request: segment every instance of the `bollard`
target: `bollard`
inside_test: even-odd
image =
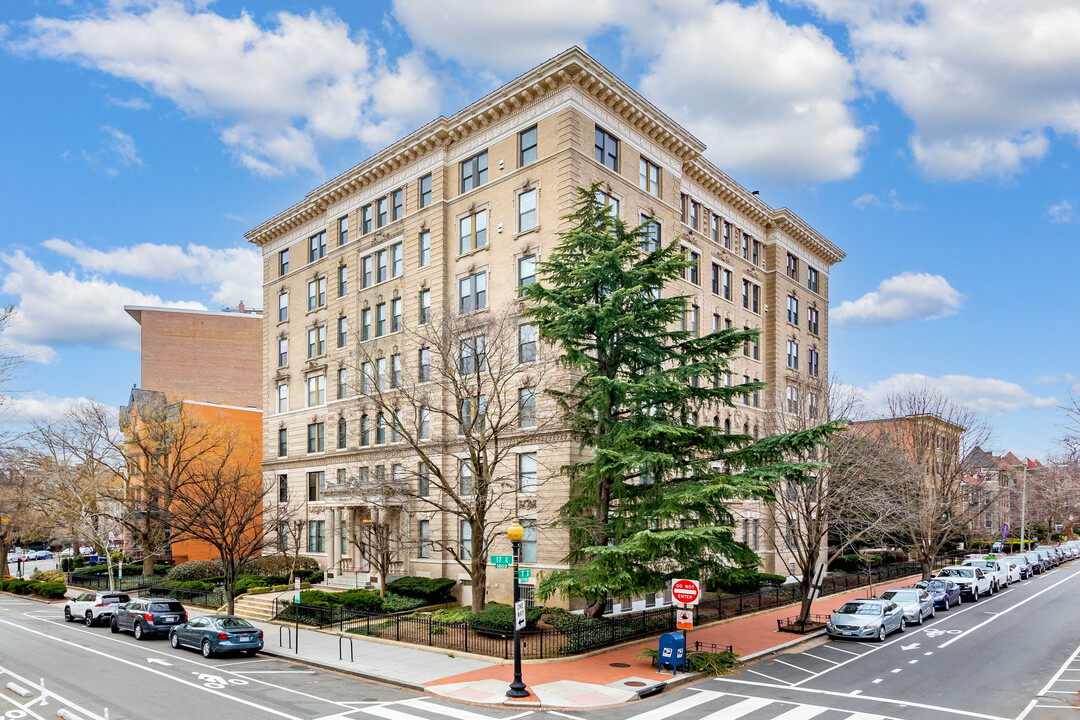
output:
[[[47,701],[45,687],[45,683],[44,678],[40,678],[39,684],[40,682],[41,703],[42,707],[48,705]]]

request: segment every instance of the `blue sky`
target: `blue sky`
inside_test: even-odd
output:
[[[357,2],[43,1],[5,4],[0,19],[0,191],[0,302],[19,308],[4,342],[29,360],[8,391],[14,419],[55,415],[80,397],[121,405],[138,376],[138,325],[121,311],[125,303],[210,308],[260,303],[261,264],[242,233],[301,198],[307,191],[435,116],[448,114],[570,45],[579,44],[708,144],[708,157],[774,207],[788,206],[848,253],[831,277],[831,370],[842,382],[863,388],[871,405],[908,382],[929,383],[985,415],[996,430],[994,447],[1041,458],[1054,451],[1063,416],[1057,406],[1080,387],[1074,271],[1078,263],[1080,90],[1080,8],[1073,0],[954,2],[950,0],[793,0],[747,3],[698,0],[513,3],[494,0]]]

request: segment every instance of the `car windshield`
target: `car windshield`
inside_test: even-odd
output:
[[[841,614],[874,615],[881,615],[881,605],[873,603],[847,603],[837,611]]]
[[[166,603],[155,603],[150,606],[150,612],[183,612],[183,607],[181,603],[177,602],[168,602]]]
[[[104,596],[102,599],[103,602],[107,604],[115,604],[127,602],[131,599],[126,595],[114,595],[112,596]]]
[[[974,576],[974,569],[964,568],[959,568],[952,567],[948,568],[944,568],[939,574],[940,576],[949,577],[962,577],[969,578]]]
[[[916,587],[931,591],[942,591],[946,590],[946,585],[945,581],[935,580],[923,581],[916,584]]]
[[[250,623],[242,618],[236,617],[225,617],[219,619],[217,622],[218,626],[224,629],[248,629],[253,627]]]
[[[889,600],[896,602],[913,602],[917,600],[917,594],[913,591],[904,591],[890,590],[885,592],[881,595],[882,599]]]
[[[994,561],[984,561],[980,560],[978,561],[969,561],[965,564],[970,566],[983,568],[992,570],[996,569]]]

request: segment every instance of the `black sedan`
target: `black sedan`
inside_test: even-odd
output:
[[[263,632],[241,617],[226,615],[197,617],[172,629],[169,636],[172,647],[177,648],[184,646],[200,650],[205,657],[224,652],[243,651],[250,655],[255,655],[263,646]]]

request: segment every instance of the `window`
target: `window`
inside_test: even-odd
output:
[[[380,303],[376,305],[375,312],[376,317],[375,328],[375,336],[380,337],[386,333],[386,303]]]
[[[279,268],[279,276],[283,276],[289,272],[289,249],[285,249],[278,252]]]
[[[418,434],[420,439],[429,439],[431,436],[431,431],[430,410],[428,406],[421,406],[419,410]]]
[[[459,556],[462,561],[469,561],[472,557],[472,529],[468,521],[461,519],[460,527],[461,546],[459,550]]]
[[[388,261],[388,251],[384,249],[377,252],[376,255],[376,283],[382,283],[387,279]]]
[[[743,401],[744,405],[750,405],[750,394],[749,390],[744,390],[743,395]],[[749,385],[750,381],[750,377],[747,375],[743,375],[742,380],[742,385],[745,386]]]
[[[799,407],[799,398],[798,389],[793,386],[788,386],[786,391],[787,411],[793,413],[797,412]]]
[[[370,287],[373,283],[372,271],[373,269],[373,259],[370,255],[362,258],[361,262],[362,266],[361,277],[361,286],[364,288]]]
[[[325,553],[324,541],[325,521],[320,520],[318,521],[308,521],[308,552],[319,553]]]
[[[402,330],[402,302],[401,298],[393,298],[391,301],[391,332],[397,332]]]
[[[309,238],[309,262],[313,262],[326,256],[326,237],[325,230]]]
[[[372,220],[373,216],[372,207],[369,203],[361,209],[361,216],[362,234],[369,234],[372,230]]]
[[[718,243],[720,242],[720,217],[714,214],[710,217],[710,237],[713,242]]]
[[[759,359],[760,337],[760,333],[754,337],[752,345],[752,355],[753,359],[757,360]]]
[[[518,488],[520,492],[529,493],[537,493],[537,455],[534,451],[529,453],[522,453],[518,455]]]
[[[463,254],[486,246],[487,218],[487,210],[482,210],[459,220],[459,253]]]
[[[746,358],[750,356],[750,340],[748,337],[743,340],[743,354]],[[749,331],[749,327],[744,325],[742,329],[745,333]]]
[[[807,364],[808,373],[814,377],[819,377],[819,352],[812,349],[808,351]]]
[[[643,252],[650,253],[654,252],[660,247],[661,241],[661,228],[660,223],[653,218],[646,215],[641,215],[641,223],[645,226],[642,238],[642,248]]]
[[[518,259],[518,274],[519,296],[523,296],[525,287],[536,282],[536,260],[535,255],[528,255]]]
[[[467,496],[473,494],[473,472],[472,467],[467,460],[459,463],[459,486],[458,490],[460,495]]]
[[[349,239],[348,236],[348,216],[339,219],[338,224],[339,242],[339,246],[347,244]]]
[[[340,265],[338,269],[338,297],[343,297],[347,295],[348,289],[348,268],[344,265]]]
[[[391,443],[398,443],[402,441],[402,435],[403,423],[402,410],[396,409],[393,414],[391,422]]]
[[[787,368],[798,370],[798,360],[799,350],[798,343],[790,339],[787,343]]]
[[[749,308],[750,294],[750,283],[747,279],[743,279],[742,284],[742,304],[743,308],[747,309]]]
[[[595,160],[615,172],[618,172],[618,146],[619,142],[614,136],[597,126],[595,129]]]
[[[732,274],[730,270],[726,269],[722,269],[721,280],[721,296],[726,300],[732,300]]]
[[[754,390],[753,395],[753,407],[759,407],[760,405],[759,390]],[[753,381],[755,384],[759,382],[759,378],[754,378]],[[755,438],[757,437],[756,432],[756,424],[755,427]]]
[[[420,290],[418,303],[419,311],[418,320],[419,324],[426,324],[430,322],[431,318],[431,293],[430,289]]]
[[[422,208],[429,206],[432,201],[432,176],[430,173],[420,178],[419,185],[419,207]]]
[[[284,322],[288,320],[288,302],[289,296],[288,292],[283,292],[278,294],[278,322]]]
[[[326,307],[326,277],[321,277],[308,282],[308,310],[312,311],[318,308]]]
[[[285,367],[288,363],[288,339],[283,337],[279,339],[278,346],[278,367]]]
[[[618,199],[611,195],[597,190],[595,197],[597,202],[608,210],[609,215],[613,218],[618,217],[619,213],[619,203]]]
[[[460,163],[460,184],[462,193],[467,192],[487,182],[488,163],[488,154],[486,150]]]
[[[287,428],[280,428],[278,432],[278,457],[284,457],[287,455]]]
[[[364,414],[361,418],[360,425],[360,446],[368,446],[370,443],[370,419],[368,415]]]
[[[817,270],[808,266],[807,269],[807,285],[810,290],[815,292],[819,292],[819,275]]]
[[[819,311],[813,307],[809,307],[807,310],[808,326],[808,330],[815,335],[819,334]]]
[[[522,519],[521,524],[524,531],[520,547],[520,551],[519,562],[525,564],[537,564],[537,521],[534,519]],[[527,598],[526,605],[529,605]]]
[[[699,227],[700,204],[696,201],[692,200],[690,202],[690,213],[689,224],[692,229],[697,230]]]
[[[518,195],[518,232],[524,232],[531,230],[537,226],[537,198],[538,190],[534,188]]]
[[[388,202],[386,197],[376,199],[375,206],[376,227],[380,228],[386,225],[388,220]]]
[[[712,265],[712,274],[711,287],[713,294],[719,295],[720,291],[720,267],[714,263]]]
[[[364,308],[361,312],[361,340],[364,341],[371,339],[371,312],[370,308]]]
[[[403,270],[403,247],[401,242],[392,245],[390,249],[391,257],[391,277],[401,277]]]
[[[793,296],[787,296],[787,321],[792,324],[798,325],[799,321],[799,302],[797,298]]]
[[[308,407],[312,407],[325,404],[325,375],[312,376],[307,378],[307,403]]]
[[[325,325],[320,325],[315,327],[309,328],[308,333],[308,358],[313,358],[325,354]]]
[[[519,168],[537,160],[537,144],[538,138],[537,127],[534,126],[519,133]]]
[[[519,388],[519,427],[534,427],[536,423],[535,392],[536,392],[534,387]]]
[[[760,287],[755,284],[751,284],[751,304],[750,309],[755,313],[759,313],[760,299]]]
[[[422,267],[429,266],[431,259],[431,236],[430,231],[426,231],[421,232],[419,238],[419,265]]]
[[[308,453],[324,452],[324,422],[310,423],[307,428],[308,432]]]
[[[420,558],[429,558],[431,554],[430,533],[430,520],[420,520],[418,523],[419,555]]]
[[[786,271],[788,276],[798,282],[799,276],[799,263],[798,258],[788,252],[787,257],[787,262]]]
[[[484,433],[485,427],[486,403],[486,395],[480,395],[475,398],[466,398],[461,401],[460,408],[462,424],[459,430],[459,434],[464,434],[466,427],[472,432]]]
[[[370,395],[373,391],[373,386],[374,374],[372,362],[363,362],[361,368],[361,392],[366,395]]]
[[[386,443],[386,423],[385,416],[382,412],[378,412],[376,417],[376,421],[375,444],[380,445]]]
[[[386,358],[381,357],[376,359],[375,366],[375,381],[377,389],[381,391],[386,389],[387,372],[386,371]]]
[[[418,495],[421,497],[428,497],[430,493],[430,469],[426,462],[420,462],[418,465]]]
[[[760,264],[761,247],[761,243],[756,240],[752,240],[752,262],[755,266]]]
[[[700,310],[697,305],[692,305],[689,314],[689,325],[688,330],[696,337],[699,333],[699,324]]]
[[[469,374],[484,370],[486,367],[486,338],[482,335],[472,337],[462,340],[460,344],[460,371],[464,374]]]
[[[536,326],[531,324],[524,324],[519,326],[519,362],[524,363],[532,362],[536,360],[537,345],[537,339],[538,335]]]
[[[459,282],[460,297],[459,310],[462,314],[482,309],[486,306],[486,272],[478,272],[463,278]]]
[[[347,346],[348,326],[347,317],[338,317],[337,348],[343,348]]]
[[[287,474],[278,475],[278,502],[288,502],[288,478]]]
[[[656,197],[660,197],[660,167],[644,157],[641,157],[639,164],[639,187]]]
[[[688,251],[684,257],[692,264],[684,271],[683,277],[696,285],[700,284],[699,279],[700,253]]]
[[[347,371],[344,367],[338,370],[337,393],[337,399],[345,399],[348,394],[347,375]]]
[[[404,192],[402,188],[391,192],[391,219],[395,221],[403,217],[404,203]]]
[[[289,389],[287,384],[282,383],[277,386],[277,411],[280,413],[289,412]]]
[[[390,387],[395,388],[400,387],[401,383],[402,363],[400,354],[396,353],[391,355],[390,370]]]
[[[750,253],[750,238],[748,234],[744,232],[742,235],[742,256],[745,261],[750,259],[749,251]]]
[[[422,382],[430,380],[431,372],[431,352],[429,348],[421,348],[418,352],[418,381]]]
[[[343,417],[339,417],[337,431],[338,449],[346,449],[347,445],[347,420]],[[339,483],[343,481],[345,470],[341,468],[338,472],[339,479]]]

